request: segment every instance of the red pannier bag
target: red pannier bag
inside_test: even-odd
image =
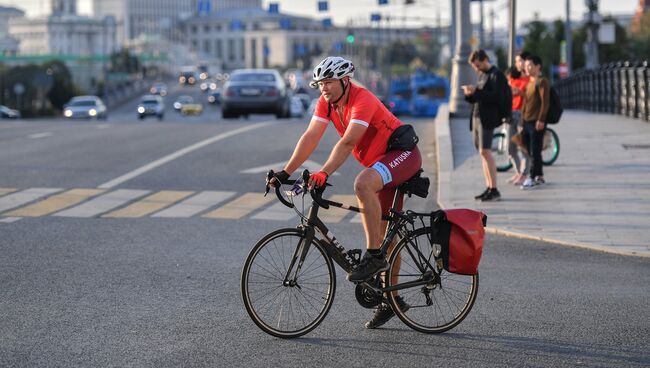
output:
[[[439,245],[441,250],[440,254],[443,262],[444,269],[451,273],[467,275],[474,275],[478,273],[478,267],[482,253],[485,234],[484,226],[486,226],[487,216],[481,212],[469,209],[450,209],[434,211],[431,215],[431,240],[433,245]]]

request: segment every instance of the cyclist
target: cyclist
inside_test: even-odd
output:
[[[330,56],[321,61],[313,70],[312,88],[319,88],[321,94],[308,127],[299,140],[289,161],[281,172],[277,173],[275,178],[271,180],[271,185],[275,185],[275,180],[284,181],[307,160],[318,144],[330,122],[331,122],[341,138],[334,146],[326,162],[318,172],[311,174],[308,184],[310,188],[325,186],[327,180],[345,161],[351,153],[365,168],[356,176],[354,188],[361,210],[361,218],[366,237],[366,251],[358,268],[347,276],[349,281],[359,282],[367,280],[379,273],[388,269],[388,264],[380,248],[382,237],[387,225],[387,221],[382,221],[382,214],[387,215],[392,203],[396,188],[417,173],[421,167],[421,156],[417,147],[404,151],[399,150],[387,151],[388,142],[393,131],[403,124],[380,101],[376,96],[366,89],[351,83],[355,68],[352,62],[341,57]],[[374,318],[365,324],[367,328],[379,327],[395,315],[390,305],[382,303],[375,312]],[[409,307],[401,298],[397,297],[401,310],[406,311]],[[404,199],[400,200],[397,208],[401,209]]]

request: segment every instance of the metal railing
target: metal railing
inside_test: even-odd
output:
[[[554,85],[560,97],[564,108],[589,110],[589,111],[624,115],[650,122],[650,61],[638,62],[631,62],[627,61],[600,65],[598,69],[584,69],[574,72],[570,77],[557,81]]]

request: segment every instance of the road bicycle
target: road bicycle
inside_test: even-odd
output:
[[[492,144],[492,152],[495,159],[497,170],[499,172],[506,172],[512,168],[512,163],[510,160],[508,153],[508,148],[507,131],[508,127],[507,124],[503,124],[498,132],[494,134]],[[547,126],[546,129],[542,151],[542,161],[545,166],[552,165],[558,158],[560,151],[560,141],[557,133],[551,128]]]
[[[301,221],[297,227],[276,230],[265,236],[254,245],[244,264],[241,277],[241,292],[246,310],[256,325],[266,333],[281,338],[295,338],[310,332],[324,320],[332,305],[336,289],[335,263],[348,275],[359,265],[362,251],[358,249],[346,250],[318,216],[319,210],[334,207],[360,212],[359,208],[322,198],[325,187],[309,191],[306,186],[310,174],[306,169],[298,180],[286,180],[282,185],[292,185],[291,190],[282,190],[280,185],[276,186],[275,193],[280,202],[296,211]],[[428,193],[429,178],[421,177],[421,171],[397,189],[388,217],[383,215],[388,224],[381,248],[388,257],[389,268],[382,277],[378,275],[367,281],[356,283],[355,296],[359,304],[366,308],[374,308],[383,302],[390,303],[398,318],[411,328],[424,333],[441,333],[458,325],[469,313],[477,297],[479,282],[478,273],[470,276],[450,273],[444,269],[440,245],[432,242],[431,214],[397,210],[397,203],[404,195],[426,197]],[[406,311],[401,310],[395,298],[399,295],[411,307]],[[305,215],[305,196],[308,191],[313,202]],[[302,197],[301,211],[293,202]],[[400,239],[390,252],[391,243],[396,238]],[[273,177],[273,172],[268,172],[267,180]],[[266,194],[270,190],[267,183]]]

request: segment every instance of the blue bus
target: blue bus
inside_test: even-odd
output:
[[[449,101],[450,88],[448,79],[447,79],[422,70],[414,72],[409,79],[394,79],[391,83],[389,94],[389,105],[393,113],[397,115],[407,115],[427,117],[436,117],[439,105]]]

